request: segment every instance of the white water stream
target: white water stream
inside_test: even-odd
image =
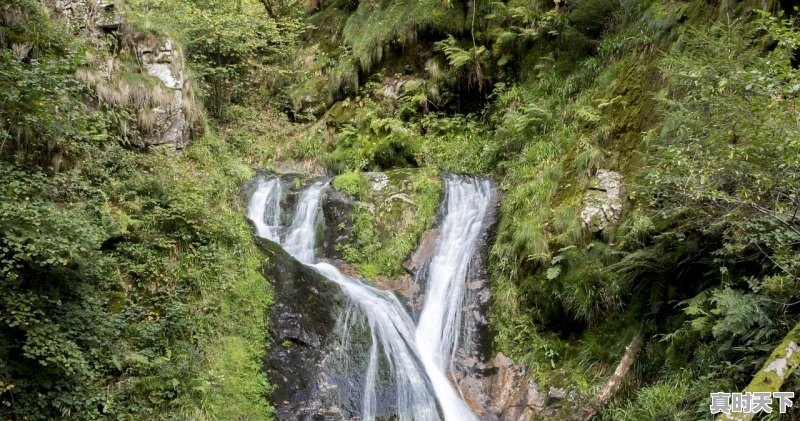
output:
[[[256,230],[256,235],[279,243],[280,214],[280,201],[282,194],[282,184],[278,178],[274,177],[267,179],[259,178],[257,181],[256,191],[252,195],[248,205],[248,217],[255,224]]]
[[[462,316],[469,264],[475,251],[492,196],[492,186],[489,180],[457,176],[449,176],[445,178],[446,186],[445,218],[440,229],[440,235],[437,247],[428,267],[424,305],[420,314],[415,336],[418,351],[427,372],[432,374],[431,379],[438,396],[449,394],[453,388],[444,374],[451,370],[459,342],[462,325]],[[462,414],[453,414],[465,419]]]
[[[458,344],[467,270],[479,237],[492,193],[492,186],[487,180],[449,175],[446,180],[446,213],[437,250],[430,263],[425,302],[417,327],[394,293],[380,290],[358,279],[344,275],[329,263],[315,263],[314,249],[319,200],[326,183],[315,182],[300,194],[292,222],[282,242],[279,233],[282,188],[279,178],[260,179],[248,206],[248,217],[254,222],[259,236],[278,242],[299,261],[310,266],[339,285],[355,307],[364,315],[370,328],[371,342],[361,405],[361,419],[374,420],[377,413],[377,391],[382,363],[387,367],[394,386],[398,419],[427,421],[444,419],[448,421],[468,421],[476,418],[449,380],[446,374]],[[347,329],[347,323],[340,323],[342,329]],[[345,338],[349,332],[340,332]]]

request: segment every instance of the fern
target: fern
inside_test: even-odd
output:
[[[457,72],[466,76],[471,86],[477,86],[479,90],[482,90],[486,79],[483,69],[491,55],[485,46],[480,46],[474,45],[468,49],[464,49],[458,45],[458,41],[450,34],[447,39],[436,43],[436,47],[445,54],[451,67]]]

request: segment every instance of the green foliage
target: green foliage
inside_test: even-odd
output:
[[[258,272],[258,258],[242,263],[238,247],[249,242],[249,230],[231,206],[238,182],[247,172],[215,173],[231,163],[219,154],[221,145],[201,140],[179,162],[167,155],[139,156],[115,147],[93,150],[71,171],[52,177],[13,165],[3,166],[0,249],[3,253],[3,309],[0,376],[13,386],[13,404],[3,411],[37,420],[82,412],[88,419],[102,416],[168,418],[204,397],[208,401],[241,383],[229,380],[208,388],[205,377],[232,374],[243,383],[259,378],[241,403],[263,402],[264,381],[257,362],[258,348],[249,348],[237,357],[242,365],[206,372],[206,357],[227,356],[231,342],[214,342],[217,334],[232,335],[230,340],[258,344],[263,343],[263,321],[256,317],[254,331],[244,332],[243,317],[227,332],[221,323],[230,312],[223,305],[237,305],[228,298],[226,291],[247,288],[248,308],[265,308],[268,291],[252,287],[264,283]],[[213,159],[202,150],[215,147],[218,161],[197,161],[198,157]],[[192,180],[198,176],[210,182],[200,189]],[[157,179],[139,169],[159,169]],[[216,199],[222,194],[230,198],[224,203]],[[266,413],[262,403],[254,412]],[[252,360],[251,372],[242,371]],[[257,253],[250,244],[246,253]]]
[[[308,20],[318,26],[302,36],[308,45],[297,48],[303,26],[296,3],[200,0],[138,0],[129,4],[120,45],[167,34],[181,43],[206,106],[224,127],[201,138],[179,157],[161,152],[142,154],[123,149],[138,136],[135,120],[147,120],[154,97],[142,101],[102,94],[99,85],[126,85],[139,93],[152,91],[152,81],[142,77],[131,57],[116,57],[124,69],[98,84],[76,79],[99,55],[52,21],[38,1],[13,0],[0,10],[0,272],[0,400],[5,418],[249,419],[269,416],[268,389],[260,364],[270,293],[259,272],[259,256],[233,196],[252,166],[269,166],[285,159],[330,167],[341,174],[332,184],[360,201],[352,215],[351,243],[339,246],[345,258],[370,279],[402,274],[400,265],[434,217],[441,188],[432,171],[463,171],[496,175],[504,193],[496,241],[490,257],[493,305],[490,318],[494,347],[526,365],[541,385],[569,387],[588,397],[610,373],[626,345],[618,339],[643,324],[652,333],[617,398],[601,413],[601,419],[697,419],[707,416],[707,392],[742,388],[796,319],[800,287],[800,266],[797,186],[800,181],[797,102],[800,80],[792,61],[800,44],[795,15],[747,14],[752,2],[581,0],[553,3],[522,0],[471,3],[379,1],[318,3]],[[626,207],[618,228],[589,233],[580,217],[584,194],[599,168],[618,170],[624,175]],[[390,194],[373,191],[361,171],[418,166],[430,169],[390,176]],[[299,126],[262,109],[264,103],[292,108],[291,120],[304,121],[325,114],[324,120]]]
[[[246,418],[269,416],[265,397],[269,389],[259,364],[266,331],[262,317],[271,296],[260,273],[260,255],[243,220],[236,195],[239,186],[251,173],[236,150],[211,134],[198,140],[180,156],[161,150],[145,154],[124,149],[129,140],[118,123],[131,121],[126,105],[95,101],[95,93],[76,77],[76,69],[92,64],[84,58],[88,48],[49,18],[39,2],[16,1],[2,7],[0,57],[0,225],[0,399],[3,419],[103,418],[126,419]],[[143,91],[154,88],[144,80]]]
[[[278,83],[289,76],[289,71],[281,64],[287,59],[302,29],[301,23],[290,14],[271,17],[262,4],[253,0],[234,1],[198,0],[165,1],[161,0],[137,0],[131,3],[129,22],[143,32],[168,32],[181,41],[202,94],[208,111],[215,117],[221,117],[225,107],[229,104],[255,100],[257,90],[262,90],[265,83]],[[260,92],[264,98],[275,91]]]
[[[623,1],[614,16],[621,25],[617,34],[614,21],[582,30],[584,37],[605,33],[596,47],[599,56],[585,59],[583,68],[570,74],[559,71],[558,63],[539,58],[537,79],[497,90],[491,118],[501,152],[496,156],[506,189],[493,259],[495,305],[491,317],[496,348],[534,366],[538,377],[559,376],[579,359],[595,369],[615,362],[586,343],[581,353],[562,350],[553,372],[547,373],[547,359],[526,354],[539,347],[550,331],[574,332],[572,324],[560,322],[566,316],[586,327],[585,338],[603,331],[607,319],[622,311],[657,321],[657,329],[664,333],[664,341],[648,344],[630,389],[622,388],[623,400],[602,416],[611,419],[698,419],[708,412],[696,395],[706,387],[698,383],[675,390],[683,366],[709,383],[741,388],[758,363],[797,316],[791,304],[796,302],[798,225],[794,216],[798,149],[794,127],[786,122],[796,120],[796,70],[789,70],[795,30],[789,20],[765,15],[755,21],[722,21],[710,26],[696,7],[658,4],[633,7]],[[619,230],[590,240],[576,217],[586,181],[596,169],[623,164],[635,207],[624,216]],[[653,66],[628,60],[651,60],[649,50],[676,40],[681,39]],[[766,53],[758,48],[764,30],[777,42],[777,48]],[[509,18],[509,11],[498,5],[496,22]],[[569,22],[578,22],[578,10],[588,3],[571,8]],[[678,25],[678,19],[687,19],[705,26]],[[683,302],[684,312],[675,312],[675,302]],[[647,76],[656,68],[663,69],[659,76]]]
[[[359,173],[346,173],[335,178],[334,183],[338,182],[341,186],[333,188],[347,192],[360,200],[350,216],[352,223],[351,229],[353,240],[349,243],[336,246],[342,251],[345,260],[355,265],[361,275],[370,280],[375,280],[380,277],[396,277],[404,273],[401,264],[414,250],[421,235],[432,223],[439,205],[441,190],[441,182],[432,172],[424,170],[394,170],[386,173],[387,185],[378,192],[367,187],[365,177]]]
[[[433,114],[422,119],[420,124],[425,133],[424,142],[422,148],[422,163],[444,171],[455,172],[486,173],[491,172],[491,163],[495,161],[499,152],[496,145],[488,139],[489,135],[481,124],[474,119],[461,116],[448,117],[437,114]]]
[[[53,25],[36,2],[16,1],[4,6],[0,30],[0,123],[0,153],[19,161],[56,171],[69,165],[89,148],[107,140],[111,118],[90,109],[81,101],[60,101],[64,97],[76,96],[86,93],[81,85],[73,76],[75,69],[84,62],[82,46],[58,26]]]
[[[486,81],[483,69],[486,67],[490,54],[485,46],[478,46],[474,45],[466,49],[458,45],[457,40],[450,34],[448,38],[437,43],[437,48],[441,50],[445,55],[452,69],[462,74],[466,74],[466,78],[471,86],[475,86],[481,91]]]
[[[660,419],[667,420],[687,420],[708,419],[707,397],[714,390],[706,383],[697,380],[691,372],[680,371],[672,377],[643,388],[636,393],[636,398],[623,405],[616,405],[601,414],[600,419],[621,420]],[[700,411],[692,408],[702,406],[704,410]]]
[[[385,53],[392,45],[409,46],[414,43],[421,32],[460,32],[464,26],[463,8],[457,4],[432,0],[413,1],[393,0],[384,0],[379,2],[359,2],[358,8],[348,19],[342,32],[345,43],[352,49],[354,57],[363,71],[368,71],[383,59]]]
[[[420,151],[421,139],[414,127],[406,124],[397,118],[384,116],[371,99],[358,97],[355,99],[357,110],[354,124],[345,124],[336,136],[334,150],[331,154],[331,158],[336,166],[340,169],[365,170],[378,170],[396,167],[417,167]]]
[[[366,193],[368,188],[368,181],[360,172],[351,171],[342,174],[334,178],[331,183],[332,187],[338,191],[342,191],[357,199],[361,197]]]

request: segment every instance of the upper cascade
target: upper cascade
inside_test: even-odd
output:
[[[280,228],[280,204],[283,193],[280,178],[272,177],[259,179],[248,206],[248,217],[253,221],[258,236],[277,242],[297,260],[311,267],[338,285],[350,301],[337,324],[338,336],[342,341],[337,347],[338,361],[356,360],[359,351],[365,361],[359,396],[347,396],[340,399],[360,399],[360,419],[371,420],[391,412],[401,420],[437,420],[460,421],[477,419],[448,378],[448,366],[458,346],[462,307],[467,271],[494,191],[491,181],[475,177],[448,175],[446,179],[446,196],[441,240],[430,262],[425,303],[416,326],[408,311],[393,293],[376,288],[362,280],[343,274],[331,264],[315,261],[315,248],[320,200],[328,183],[320,181],[312,183],[299,195],[290,227]],[[368,328],[366,349],[357,349],[357,344],[349,339],[359,330]]]
[[[467,276],[470,262],[475,251],[494,192],[492,184],[488,179],[450,175],[445,178],[446,185],[445,216],[437,248],[429,263],[427,274],[425,300],[417,325],[415,337],[422,360],[428,372],[437,374],[431,378],[435,388],[441,389],[440,394],[450,393],[451,387],[446,375],[449,370],[449,366],[455,359],[455,353],[459,344],[459,337],[462,330],[462,316]],[[463,414],[455,413],[453,415],[465,419]]]

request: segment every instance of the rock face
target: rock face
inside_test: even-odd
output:
[[[120,51],[110,51],[84,69],[79,69],[78,76],[83,79],[95,90],[102,101],[130,109],[137,117],[138,135],[126,140],[133,146],[142,147],[165,145],[180,150],[188,144],[197,116],[192,113],[193,101],[189,83],[185,76],[185,64],[179,49],[170,38],[138,33],[135,29],[124,25],[122,17],[115,2],[106,0],[56,0],[55,11],[72,27],[74,32],[83,36],[91,43],[100,49],[106,44],[107,36],[123,39]],[[152,78],[146,84],[123,75],[130,72],[123,63],[125,57],[135,56],[145,80]]]
[[[291,173],[298,174],[308,174],[321,177],[329,177],[330,175],[328,170],[324,167],[320,165],[314,160],[303,160],[299,161],[289,160],[274,162],[275,169],[278,173],[287,174]]]
[[[339,410],[327,410],[319,389],[325,385],[320,377],[320,368],[330,353],[328,346],[333,342],[338,316],[344,311],[346,299],[337,285],[310,268],[297,262],[277,244],[268,240],[257,238],[257,242],[267,256],[267,261],[264,265],[264,275],[273,283],[275,291],[275,303],[271,308],[268,347],[265,369],[274,388],[271,396],[279,419],[294,419],[302,414],[333,415]]]
[[[319,238],[323,256],[336,259],[342,259],[342,251],[336,245],[347,244],[353,241],[351,215],[354,208],[358,204],[345,193],[337,191],[333,189],[327,189],[323,194],[321,201],[323,205],[321,209],[322,213],[321,215],[325,226],[322,234]]]
[[[582,208],[580,212],[580,216],[584,226],[593,233],[608,232],[618,225],[622,211],[623,203],[622,199],[623,189],[623,176],[618,172],[600,169],[594,177],[590,180],[588,189],[584,195]]]
[[[122,18],[114,2],[105,0],[98,1],[84,0],[57,0],[55,3],[55,11],[60,14],[75,31],[96,39],[100,38],[103,34],[118,30],[122,23]]]
[[[483,419],[489,419],[507,421],[528,420],[543,409],[545,402],[545,397],[540,391],[537,384],[530,377],[526,376],[523,368],[515,363],[509,358],[502,354],[498,354],[484,365],[484,373],[483,384],[472,385],[472,389],[481,388],[483,398],[488,402],[482,414]]]
[[[170,39],[166,39],[154,48],[144,45],[137,46],[137,53],[142,59],[143,66],[148,74],[158,79],[167,89],[167,95],[172,97],[172,101],[165,101],[152,109],[155,118],[154,127],[150,129],[143,141],[150,145],[172,144],[177,149],[183,149],[189,141],[189,130],[184,102],[186,80],[184,76],[184,63],[180,52]]]

